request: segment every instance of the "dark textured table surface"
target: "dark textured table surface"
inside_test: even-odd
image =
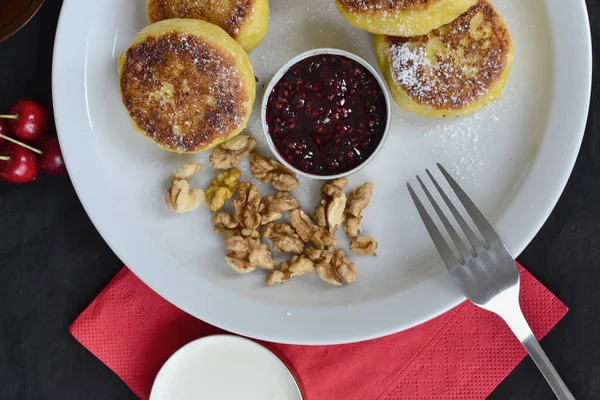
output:
[[[134,395],[120,379],[73,339],[67,331],[68,326],[120,269],[122,265],[97,232],[84,211],[67,176],[55,178],[43,176],[32,184],[17,187],[0,182],[0,399],[135,399]],[[571,178],[556,208],[540,232],[519,259],[533,274],[570,307],[570,311],[542,342],[543,347],[578,399],[600,399],[600,202],[600,138],[597,133],[600,128],[600,57],[596,57],[592,101],[585,139]],[[0,44],[0,110],[6,110],[16,99],[29,98],[51,105],[51,67],[53,39],[62,0],[48,0],[29,24],[14,37]],[[525,359],[492,394],[491,399],[552,399],[552,393],[530,359]],[[588,0],[594,44],[600,46],[600,1]]]

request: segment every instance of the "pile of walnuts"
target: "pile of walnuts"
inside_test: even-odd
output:
[[[321,199],[315,209],[312,217],[301,208],[301,203],[289,192],[300,185],[293,172],[275,160],[265,158],[255,153],[256,142],[247,135],[238,135],[213,150],[210,160],[214,168],[223,170],[213,180],[207,190],[191,189],[189,179],[201,169],[199,164],[189,163],[173,173],[172,186],[167,192],[167,203],[170,209],[180,213],[191,211],[205,202],[210,210],[214,212],[212,221],[215,233],[225,236],[225,248],[231,252],[224,259],[232,269],[241,274],[250,273],[258,267],[268,271],[267,284],[283,283],[293,277],[315,272],[325,282],[340,286],[343,282],[352,283],[357,279],[356,265],[347,259],[344,250],[337,248],[336,232],[342,224],[350,242],[350,251],[357,256],[376,256],[377,241],[371,235],[359,236],[363,214],[369,205],[375,185],[368,182],[356,188],[347,197],[344,191],[348,183],[346,178],[335,179],[324,184],[321,189]],[[246,181],[240,182],[241,173],[236,167],[249,155],[252,176],[262,182],[271,184],[276,193],[261,197],[257,185]],[[291,259],[276,266],[272,252],[262,239],[270,240],[273,251],[292,254]],[[220,210],[237,191],[237,196],[232,202],[233,214]],[[281,221],[285,213],[289,213],[289,223]]]

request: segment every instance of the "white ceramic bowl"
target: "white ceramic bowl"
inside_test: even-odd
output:
[[[303,396],[294,377],[282,360],[270,350],[255,342],[242,337],[230,335],[211,335],[192,341],[175,352],[162,367],[156,377],[150,396],[150,400],[186,400],[191,399],[236,400],[242,397],[246,400],[276,399],[281,400],[302,400]]]
[[[358,171],[364,167],[375,158],[383,146],[388,134],[391,118],[389,94],[385,83],[377,71],[366,61],[362,58],[350,52],[333,48],[322,48],[312,50],[302,53],[288,61],[274,76],[266,88],[262,101],[261,108],[261,118],[263,130],[266,140],[271,151],[279,161],[288,168],[292,170],[297,174],[309,178],[323,180],[329,180],[344,177]],[[270,95],[274,87],[288,70],[293,66],[299,62],[310,57],[323,54],[344,56],[358,63],[366,68],[376,79],[383,93],[386,106],[386,124],[383,135],[378,145],[373,153],[359,165],[352,169],[342,173],[334,175],[316,175],[304,172],[288,162],[279,152],[275,146],[269,132],[266,115],[267,107]]]

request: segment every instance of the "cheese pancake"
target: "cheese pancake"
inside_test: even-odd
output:
[[[150,24],[163,20],[177,18],[200,19],[214,24],[222,28],[249,53],[255,49],[263,40],[268,30],[269,14],[269,0],[147,0],[147,19]]]
[[[424,35],[452,21],[465,12],[478,1],[476,0],[335,0],[339,11],[349,23],[356,27],[372,33],[396,36],[415,36]]]
[[[255,79],[253,70],[246,53],[225,31],[215,25],[199,20],[173,19],[159,22],[149,26],[136,35],[132,44],[119,58],[119,81],[122,99],[135,129],[164,149],[180,153],[190,153],[199,152],[215,146],[236,135],[246,126],[255,98]]]
[[[423,36],[408,38],[374,35],[375,50],[380,67],[387,81],[391,93],[396,102],[404,109],[424,116],[437,118],[461,116],[472,113],[486,106],[501,96],[509,77],[514,55],[513,42],[506,24],[488,0],[479,0],[477,4],[451,23]]]

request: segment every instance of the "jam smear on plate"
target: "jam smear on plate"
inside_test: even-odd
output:
[[[309,174],[322,176],[335,175],[349,171],[360,165],[372,155],[383,137],[387,121],[387,109],[383,91],[377,80],[369,70],[357,62],[345,56],[325,54],[310,57],[302,60],[290,67],[274,87],[269,97],[267,105],[266,116],[269,133],[277,150],[283,158],[298,169]]]

